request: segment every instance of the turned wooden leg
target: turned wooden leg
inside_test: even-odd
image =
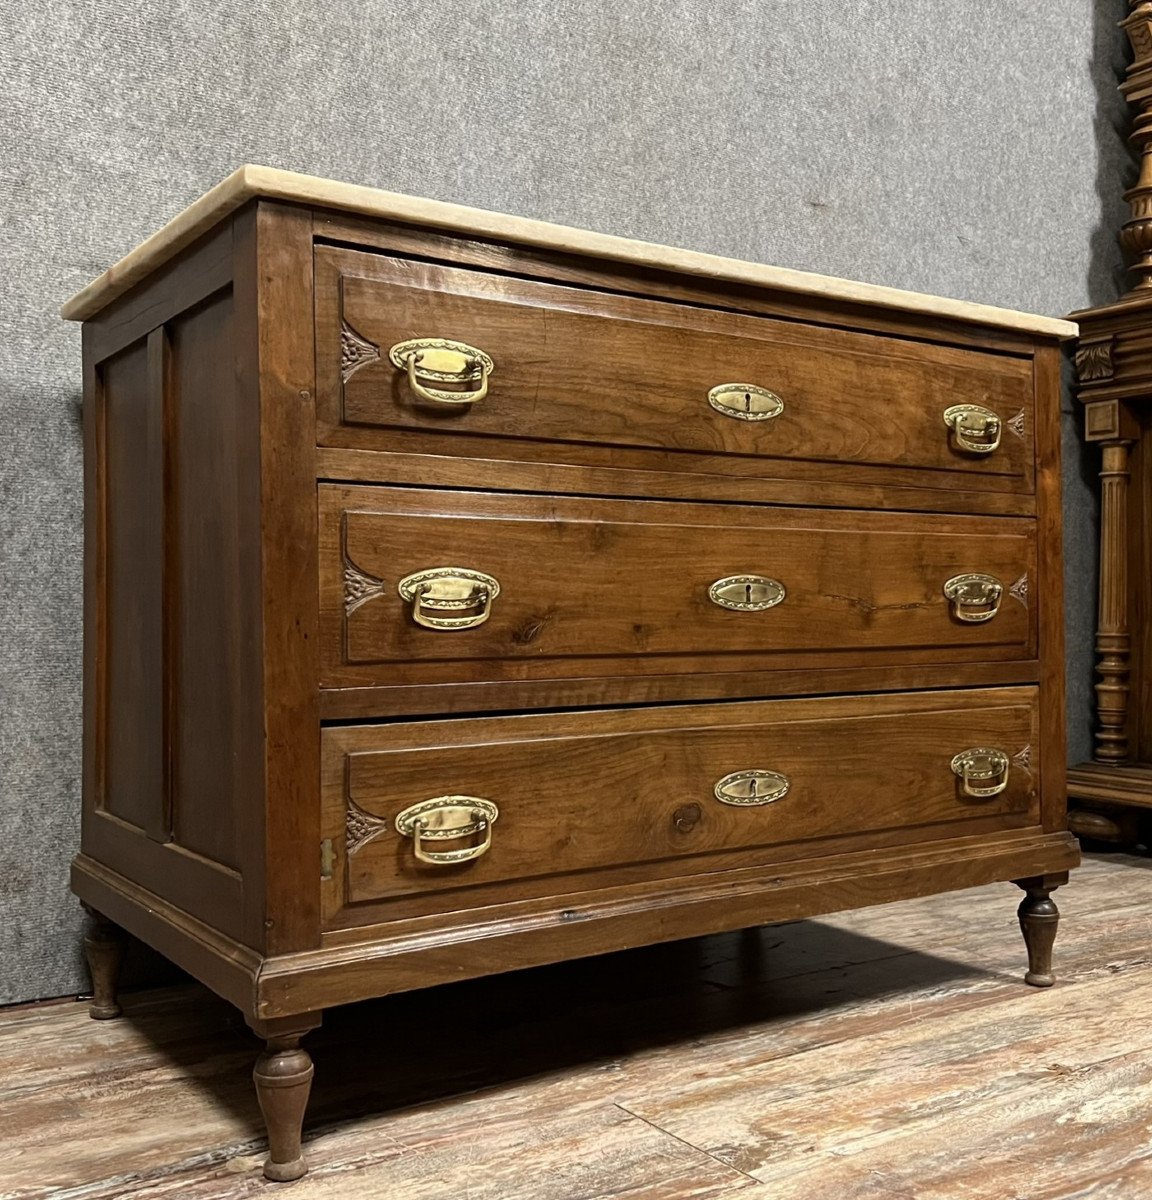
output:
[[[1067,873],[1019,880],[1015,883],[1027,893],[1018,909],[1019,920],[1029,956],[1029,968],[1025,976],[1025,982],[1035,987],[1050,987],[1054,982],[1052,971],[1052,952],[1059,921],[1059,913],[1056,905],[1050,897],[1051,892],[1067,880]]]
[[[305,1018],[265,1022],[250,1022],[254,1031],[266,1040],[266,1048],[257,1060],[253,1073],[258,1098],[267,1128],[269,1153],[263,1169],[266,1178],[280,1183],[300,1179],[308,1170],[301,1151],[302,1127],[314,1071],[310,1055],[300,1045],[301,1037],[319,1025],[319,1013]]]
[[[88,920],[84,940],[84,947],[91,978],[93,994],[89,1012],[92,1019],[105,1020],[119,1017],[122,1011],[117,999],[119,978],[128,936],[122,929],[87,904],[83,904]]]

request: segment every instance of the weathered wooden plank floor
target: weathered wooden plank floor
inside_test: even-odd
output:
[[[0,1011],[0,1198],[191,1200],[284,1196],[296,1200],[670,1200],[732,1196],[744,1200],[1141,1200],[1152,1197],[1152,860],[1116,857],[1090,861],[1057,896],[1064,918],[1057,946],[1058,986],[1042,993],[1021,984],[1024,955],[1013,912],[1020,892],[1008,885],[569,964],[336,1010],[309,1043],[318,1066],[307,1139],[312,1175],[281,1188],[262,1182],[260,1121],[248,1078],[257,1045],[228,1006],[192,986],[129,996],[120,1022],[92,1023],[79,1002]]]

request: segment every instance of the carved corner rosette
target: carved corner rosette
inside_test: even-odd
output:
[[[1028,607],[1029,585],[1029,580],[1026,573],[1013,583],[1009,589],[1009,594],[1026,608]]]
[[[1030,744],[1025,746],[1019,752],[1012,757],[1011,761],[1012,765],[1031,774],[1031,761],[1032,749]]]
[[[345,557],[343,571],[344,606],[346,616],[350,616],[355,610],[368,601],[383,594],[385,585],[383,581],[362,571]]]
[[[345,851],[350,858],[369,843],[386,832],[389,827],[387,820],[378,817],[365,811],[349,798],[346,802],[345,825]]]
[[[379,348],[354,330],[345,320],[341,322],[341,374],[343,383],[347,383],[353,374],[365,365],[381,359]]]
[[[1026,431],[1026,418],[1024,410],[1021,410],[1006,422],[1008,428],[1016,437],[1024,439]]]

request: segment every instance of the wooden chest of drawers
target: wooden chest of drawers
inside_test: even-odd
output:
[[[661,248],[256,168],[242,168],[69,303],[64,315],[84,322],[86,481],[85,813],[73,887],[94,915],[88,939],[97,1017],[116,1015],[115,978],[124,929],[146,940],[237,1005],[267,1045],[255,1075],[270,1129],[269,1178],[301,1175],[300,1127],[313,1067],[300,1041],[328,1006],[491,972],[1001,880],[1019,882],[1032,983],[1048,984],[1057,913],[1049,896],[1078,858],[1065,824],[1058,425],[1061,322]]]

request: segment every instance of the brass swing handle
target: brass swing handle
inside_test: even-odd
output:
[[[401,597],[410,604],[413,620],[422,627],[440,631],[462,630],[477,627],[489,619],[493,603],[501,589],[497,579],[485,573],[461,567],[436,567],[411,574],[398,581],[398,591]]]
[[[988,798],[1002,793],[1007,787],[1010,769],[1010,760],[1007,754],[997,749],[985,748],[970,748],[954,756],[951,762],[951,770],[961,781],[961,790],[964,795],[974,798]]]
[[[953,614],[957,620],[967,623],[980,623],[992,619],[998,612],[1004,589],[1002,584],[996,577],[981,573],[968,573],[952,577],[943,585],[943,594],[951,602]]]
[[[1000,447],[1003,424],[997,413],[982,406],[973,404],[959,404],[948,407],[943,414],[944,423],[950,431],[957,448],[967,453],[975,455],[988,455]]]
[[[487,396],[489,378],[495,368],[492,358],[483,351],[462,342],[440,338],[416,338],[392,345],[388,357],[396,368],[406,371],[410,388],[421,399],[438,405],[465,406],[476,403]],[[456,385],[455,389],[431,386],[444,383]],[[460,390],[463,386],[477,383],[471,390]]]
[[[498,805],[486,799],[464,795],[444,795],[421,801],[403,810],[395,818],[395,829],[402,836],[412,838],[415,857],[421,862],[441,866],[462,864],[479,858],[489,850],[492,844],[492,828],[499,816]],[[482,834],[480,842],[454,849],[428,849],[428,843],[459,840],[476,836]]]

